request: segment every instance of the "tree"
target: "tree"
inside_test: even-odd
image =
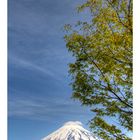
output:
[[[132,0],[88,0],[83,4],[78,7],[78,11],[81,12],[86,9],[90,12],[91,17],[90,21],[78,21],[76,26],[66,25],[66,29],[70,29],[65,37],[66,45],[68,49],[72,54],[75,59],[74,63],[69,64],[69,71],[72,76],[73,98],[80,100],[83,105],[91,106],[91,110],[95,115],[90,122],[90,128],[101,138],[105,140],[129,140],[131,139],[125,131],[132,132],[133,105],[132,84],[132,54],[132,36],[133,32],[132,27]]]

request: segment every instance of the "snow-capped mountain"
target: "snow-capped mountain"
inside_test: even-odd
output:
[[[97,140],[93,135],[92,133],[87,130],[83,128],[82,123],[77,121],[75,122],[70,121],[70,122],[65,123],[63,126],[51,134],[41,140]]]

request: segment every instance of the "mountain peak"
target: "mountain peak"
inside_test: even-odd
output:
[[[71,121],[67,122],[63,125],[66,126],[72,126],[70,125],[78,126],[82,126],[82,123],[78,121]]]
[[[51,134],[41,140],[96,140],[96,139],[91,132],[83,128],[82,123],[78,121],[71,121],[67,122],[60,128]]]

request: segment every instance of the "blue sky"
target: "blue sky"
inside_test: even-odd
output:
[[[71,79],[68,73],[68,63],[72,62],[73,59],[66,49],[65,44],[63,37],[64,35],[63,26],[68,23],[74,24],[78,19],[83,19],[83,20],[88,18],[88,14],[85,12],[84,16],[77,14],[75,9],[77,5],[83,2],[83,0],[14,0],[9,0],[8,7],[8,68],[8,87],[9,119],[9,140],[39,140],[43,137],[60,127],[64,123],[68,121],[74,120],[82,122],[86,128],[88,128],[87,123],[93,116],[87,107],[81,107],[79,101],[74,101],[70,98],[71,96],[72,90],[69,84]]]

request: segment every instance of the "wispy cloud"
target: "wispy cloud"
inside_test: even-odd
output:
[[[18,97],[19,98],[11,99],[9,102],[9,116],[20,117],[29,119],[46,120],[54,120],[54,118],[63,118],[68,117],[73,118],[74,116],[78,117],[87,115],[87,108],[82,107],[75,102],[75,103],[72,101],[68,99],[61,99],[57,98],[49,99],[51,98],[46,99],[40,98],[40,99],[29,97],[28,98]]]
[[[48,70],[47,68],[44,68],[34,63],[33,61],[31,62],[24,59],[19,58],[15,57],[11,57],[9,58],[11,62],[12,64],[13,62],[14,66],[21,67],[25,69],[36,71],[42,72],[43,73],[54,77],[56,75],[52,72],[50,71],[52,70]]]

